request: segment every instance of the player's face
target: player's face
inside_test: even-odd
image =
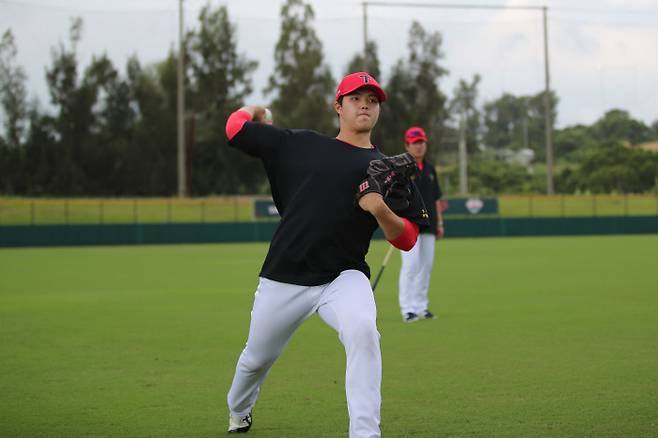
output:
[[[420,140],[410,144],[406,144],[406,150],[417,160],[422,160],[426,153],[427,149],[427,144],[425,140]]]
[[[341,130],[344,127],[356,132],[368,132],[373,129],[378,119],[380,111],[380,104],[377,95],[371,90],[365,88],[356,91],[355,93],[344,96],[341,104],[336,103],[336,110],[340,117]]]

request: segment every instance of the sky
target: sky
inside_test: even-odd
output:
[[[558,115],[555,125],[559,128],[579,124],[592,124],[613,107],[626,110],[635,118],[651,125],[658,117],[658,0],[478,0],[462,1],[396,0],[404,7],[372,5],[368,7],[368,37],[378,43],[382,74],[380,81],[385,83],[392,66],[405,57],[408,32],[414,19],[430,32],[439,32],[442,36],[443,65],[450,73],[438,83],[442,92],[451,97],[459,79],[471,80],[474,74],[481,74],[479,104],[496,99],[504,93],[516,95],[533,95],[545,90],[543,22],[541,10],[521,10],[519,6],[548,7],[548,42],[550,87],[559,96]],[[106,53],[123,73],[127,59],[135,53],[143,64],[161,61],[178,42],[178,0],[0,0],[0,33],[10,28],[15,37],[18,51],[17,62],[27,73],[29,97],[37,97],[43,107],[48,108],[49,100],[44,71],[52,62],[52,50],[61,44],[67,44],[71,17],[78,16],[84,20],[82,39],[77,49],[80,65],[85,68],[93,57]],[[186,29],[197,28],[199,11],[206,4],[227,6],[230,19],[237,27],[238,51],[260,64],[252,79],[255,90],[248,103],[265,104],[271,99],[262,92],[274,67],[273,55],[280,29],[280,9],[285,0],[184,0],[184,24]],[[363,46],[363,9],[361,0],[306,0],[315,10],[314,27],[323,44],[325,59],[337,81],[346,71],[347,63]],[[497,6],[511,7],[506,9],[456,9],[411,7],[422,3]]]

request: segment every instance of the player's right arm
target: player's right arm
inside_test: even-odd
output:
[[[275,154],[277,150],[285,141],[285,137],[289,131],[282,130],[271,125],[271,122],[267,118],[267,111],[264,107],[258,106],[244,106],[230,115],[226,123],[226,134],[229,146],[235,147],[250,155],[263,158],[266,158]]]

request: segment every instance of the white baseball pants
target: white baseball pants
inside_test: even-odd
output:
[[[376,319],[376,305],[369,281],[362,272],[355,270],[345,270],[331,283],[319,286],[303,286],[283,283],[261,278],[255,295],[247,344],[239,357],[234,378],[227,397],[228,406],[232,415],[243,416],[250,412],[255,404],[262,384],[273,364],[279,356],[297,328],[308,318],[317,312],[324,322],[336,331],[346,351],[346,395],[350,420],[349,438],[380,438],[381,373],[381,354]]]
[[[413,248],[407,252],[401,251],[401,256],[402,260],[399,281],[399,301],[401,312],[403,316],[410,312],[421,315],[428,307],[429,300],[428,295],[431,274],[432,270],[435,248],[435,235],[430,233],[421,233],[418,237],[417,241]]]

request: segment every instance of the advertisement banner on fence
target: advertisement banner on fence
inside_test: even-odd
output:
[[[280,216],[278,211],[273,201],[265,199],[256,199],[254,202],[254,215],[256,219],[269,218],[277,218]]]
[[[469,198],[453,198],[441,200],[441,208],[444,215],[469,215],[492,214],[498,214],[498,198],[487,198],[471,197]]]
[[[473,197],[469,198],[453,198],[441,200],[441,206],[443,214],[452,215],[470,215],[493,214],[498,214],[498,202],[497,198],[484,198]],[[254,201],[254,214],[256,219],[271,218],[275,218],[279,217],[278,211],[272,200],[262,199],[258,199]]]

